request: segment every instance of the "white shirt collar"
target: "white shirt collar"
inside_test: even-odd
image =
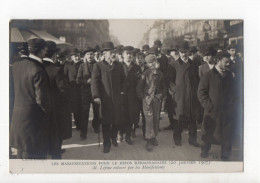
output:
[[[43,61],[47,61],[53,63],[55,62],[51,59],[49,58],[43,58]]]
[[[131,63],[132,62],[126,62],[124,61],[125,64],[129,67]]]
[[[211,69],[215,66],[212,64],[207,63],[210,69]]]
[[[33,59],[38,61],[38,62],[42,63],[42,59],[32,54],[29,54],[29,57]]]

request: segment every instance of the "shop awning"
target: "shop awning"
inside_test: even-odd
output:
[[[70,43],[64,42],[53,36],[45,31],[41,30],[34,30],[30,29],[22,30],[17,29],[19,28],[13,27],[12,26],[10,34],[11,38],[11,42],[26,42],[30,39],[35,38],[41,38],[45,40],[46,41],[52,41],[59,45],[63,45],[61,44],[67,45],[71,45]]]

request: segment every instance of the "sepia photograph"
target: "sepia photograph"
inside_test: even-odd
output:
[[[200,19],[196,20],[164,19],[100,19],[58,20],[37,19],[33,20],[23,19],[11,19],[9,26],[10,36],[9,49],[10,56],[9,65],[9,122],[10,126],[9,137],[9,160],[22,159],[37,160],[108,160],[157,161],[161,164],[165,161],[188,161],[183,164],[193,164],[193,161],[202,161],[239,162],[243,164],[243,83],[244,47],[243,20],[237,19]]]

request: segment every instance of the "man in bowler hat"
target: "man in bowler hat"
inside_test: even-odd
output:
[[[62,149],[62,140],[67,139],[72,137],[72,129],[71,116],[69,110],[69,98],[68,94],[69,84],[64,75],[63,67],[55,63],[54,60],[59,49],[57,47],[55,42],[51,41],[46,41],[46,48],[47,48],[45,56],[43,59],[43,64],[47,73],[49,77],[50,83],[50,93],[51,99],[52,109],[50,116],[50,146],[49,153],[53,159],[61,159]]]
[[[111,144],[111,140],[114,146],[117,146],[117,135],[120,124],[121,126],[123,121],[122,114],[122,106],[121,104],[123,91],[123,87],[125,76],[123,68],[121,63],[116,60],[115,48],[112,42],[104,42],[102,45],[102,51],[104,56],[104,60],[97,63],[94,66],[92,74],[91,89],[93,100],[99,105],[101,105],[102,121],[101,119],[102,127],[103,139],[104,153],[108,153],[110,150]]]
[[[50,130],[49,125],[49,117],[51,109],[50,86],[48,75],[45,70],[42,63],[42,59],[45,55],[46,51],[46,43],[43,39],[36,38],[28,40],[28,46],[29,56],[13,64],[13,73],[15,96],[14,108],[10,133],[10,146],[16,148],[17,148],[17,159],[46,159],[49,146],[49,134]]]
[[[76,80],[79,85],[81,85],[81,96],[82,100],[81,101],[81,123],[80,128],[81,132],[80,137],[85,140],[87,134],[89,117],[90,106],[92,103],[93,112],[94,116],[93,114],[92,127],[94,128],[94,132],[97,133],[99,132],[99,114],[98,110],[99,110],[98,104],[93,101],[91,91],[91,77],[93,70],[94,65],[97,63],[94,58],[95,49],[91,48],[92,47],[87,47],[87,48],[84,52],[84,63],[81,64],[79,68]]]
[[[189,134],[189,144],[197,147],[201,146],[197,142],[197,130],[196,121],[198,117],[198,109],[200,105],[198,101],[196,93],[198,88],[199,78],[197,71],[196,65],[190,60],[188,56],[189,50],[188,42],[184,41],[180,43],[178,50],[180,57],[177,61],[173,63],[172,67],[169,67],[168,78],[172,85],[171,89],[171,93],[174,93],[174,99],[177,103],[176,108],[176,114],[177,120],[174,124],[174,134],[173,132],[174,141],[177,146],[181,146],[181,140],[182,124],[188,124]]]

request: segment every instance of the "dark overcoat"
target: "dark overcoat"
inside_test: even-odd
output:
[[[158,61],[160,63],[160,67],[159,70],[164,74],[164,78],[166,76],[168,67],[168,60],[167,56],[163,55],[165,54],[160,54],[160,58],[159,56]]]
[[[210,68],[208,64],[209,63],[205,63],[205,64],[199,66],[199,77],[202,78],[204,74],[210,70]]]
[[[101,120],[103,124],[115,124],[119,125],[123,123],[122,110],[122,97],[121,93],[123,90],[123,86],[125,78],[123,67],[121,63],[117,61],[113,62],[112,66],[108,62],[104,60],[95,64],[93,70],[92,75],[91,90],[93,99],[98,98],[102,99],[101,100],[101,105],[103,118]]]
[[[31,58],[24,58],[23,60],[15,62],[13,65],[13,78],[14,82],[15,98],[13,114],[10,133],[10,146],[16,148],[20,151],[37,154],[38,153],[43,153],[48,151],[49,135],[49,122],[48,117],[51,110],[49,81],[48,76],[42,64],[38,61]]]
[[[232,139],[232,135],[234,114],[234,98],[235,100],[234,82],[233,77],[231,72],[226,72],[225,76],[221,76],[217,70],[214,67],[213,69],[204,74],[199,84],[198,93],[198,98],[204,109],[204,116],[203,125],[202,140],[207,143],[218,144],[226,143],[230,145]]]
[[[132,61],[128,68],[125,62],[122,62],[123,67],[125,76],[125,80],[123,88],[123,91],[125,94],[122,108],[125,110],[124,113],[124,122],[127,123],[136,123],[138,119],[140,112],[140,101],[137,96],[136,89],[137,83],[138,81],[141,77],[142,72],[140,66],[139,66],[133,62]]]
[[[53,111],[52,111],[50,120],[51,122],[51,137],[53,138],[52,143],[54,143],[57,138],[60,139],[67,139],[72,137],[72,129],[71,116],[69,106],[69,97],[68,93],[69,89],[69,85],[68,81],[64,75],[63,67],[61,66],[55,65],[55,64],[48,61],[44,61],[43,63],[46,71],[47,72],[49,77],[50,83],[51,98]]]
[[[72,113],[76,113],[80,111],[81,95],[81,88],[79,84],[77,84],[76,79],[79,68],[82,63],[83,62],[79,62],[75,63],[73,62],[69,62],[65,64],[64,69],[64,73],[67,78],[68,78],[70,85],[69,96],[70,94],[70,109]]]
[[[169,92],[173,94],[173,97],[176,102],[176,116],[177,120],[185,120],[198,119],[200,115],[200,105],[197,96],[197,92],[199,80],[199,78],[197,70],[197,65],[189,59],[187,63],[183,62],[180,57],[179,59],[175,61],[172,65],[172,67],[169,67],[168,78],[170,82],[171,86],[171,92]]]

